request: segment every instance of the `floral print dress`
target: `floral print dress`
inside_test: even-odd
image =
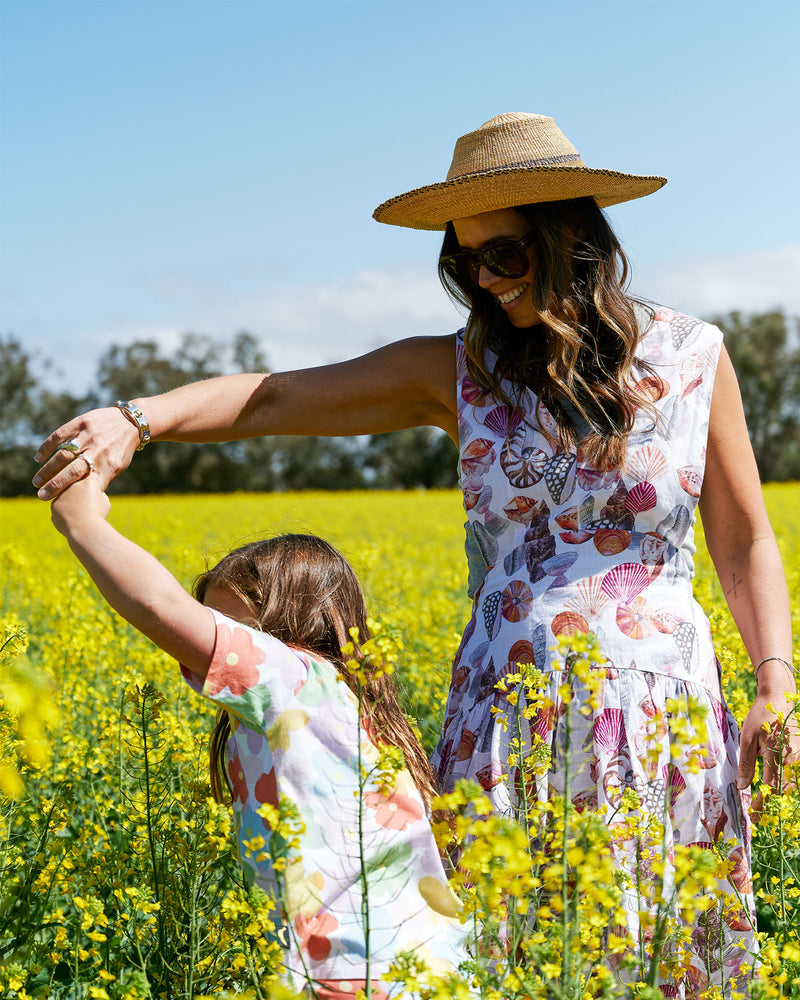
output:
[[[276,902],[275,923],[281,924],[287,977],[296,989],[312,982],[318,996],[353,995],[367,977],[367,945],[362,915],[363,879],[369,908],[369,978],[377,982],[400,952],[411,952],[435,971],[445,975],[466,959],[465,930],[457,918],[460,904],[449,887],[421,795],[406,770],[399,771],[392,789],[371,782],[359,793],[361,765],[370,772],[378,760],[378,751],[359,722],[358,702],[331,664],[216,612],[217,638],[212,662],[204,682],[183,668],[184,677],[194,689],[228,711],[233,728],[226,754],[240,854],[248,881],[264,889]],[[299,819],[298,847],[286,849],[285,867],[273,866],[274,847],[268,806],[280,807],[282,799],[292,803]],[[403,987],[383,985],[387,995],[396,996]]]
[[[501,813],[515,815],[520,774],[508,765],[510,735],[498,719],[509,708],[496,682],[530,663],[550,677],[551,708],[532,719],[529,727],[551,745],[551,770],[538,796],[563,793],[567,774],[570,800],[580,809],[601,809],[614,825],[623,818],[622,793],[628,787],[637,793],[642,810],[664,823],[667,859],[678,845],[724,845],[731,873],[722,888],[736,902],[720,915],[708,914],[692,935],[690,962],[683,976],[663,980],[664,996],[689,997],[710,984],[740,980],[754,960],[754,912],[749,859],[748,793],[736,790],[739,731],[724,701],[708,620],[692,594],[695,510],[702,486],[711,396],[721,342],[719,329],[660,307],[644,335],[638,353],[651,370],[633,369],[639,390],[658,410],[657,420],[643,410],[638,411],[624,469],[604,473],[590,466],[580,451],[551,446],[541,429],[557,430],[552,415],[530,390],[517,408],[481,396],[467,371],[461,333],[457,342],[461,480],[468,521],[468,542],[484,563],[469,622],[455,660],[442,735],[433,760],[443,790],[464,777],[479,782]],[[557,637],[593,632],[604,657],[599,690],[585,715],[568,709],[558,690],[567,677],[565,659],[553,659]],[[669,717],[677,702],[693,705],[694,750],[677,740]],[[629,929],[636,940],[648,937],[637,916],[641,905],[630,893],[626,901]],[[619,867],[632,868],[637,844],[611,837]],[[588,703],[588,692],[573,678],[574,702]],[[565,752],[568,710],[570,753]]]

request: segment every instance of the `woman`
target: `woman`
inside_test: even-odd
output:
[[[767,520],[736,381],[718,329],[665,309],[650,310],[626,296],[627,262],[599,208],[652,193],[665,179],[588,168],[552,119],[537,115],[504,114],[458,140],[448,180],[409,192],[380,205],[374,217],[389,224],[446,231],[439,269],[448,290],[471,308],[466,329],[453,337],[404,340],[347,363],[280,375],[232,376],[191,385],[160,396],[92,412],[67,423],[44,442],[39,457],[51,456],[35,480],[45,500],[92,470],[105,485],[125,467],[148,436],[179,441],[229,440],[265,434],[362,434],[429,424],[445,429],[460,447],[474,609],[456,659],[444,726],[435,761],[444,790],[461,776],[478,779],[501,811],[516,809],[515,774],[508,775],[506,735],[492,708],[503,707],[495,683],[522,662],[552,671],[548,651],[558,634],[594,631],[606,658],[602,697],[572,744],[584,748],[570,781],[571,796],[580,805],[618,807],[621,787],[632,787],[657,813],[669,801],[666,836],[687,844],[732,840],[731,858],[742,908],[711,942],[700,933],[681,989],[695,991],[721,978],[736,979],[753,946],[747,803],[757,755],[763,754],[765,781],[776,784],[775,737],[766,731],[794,688],[789,604],[779,553]],[[743,728],[739,760],[737,728],[724,704],[707,621],[691,596],[692,523],[698,501],[712,558],[757,675],[758,695]],[[705,706],[709,720],[701,768],[672,768],[666,702],[679,697]],[[557,751],[551,784],[564,787],[557,671],[551,681],[558,712],[535,722]]]

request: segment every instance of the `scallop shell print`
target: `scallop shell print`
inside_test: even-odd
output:
[[[612,556],[617,555],[623,552],[629,547],[631,539],[631,535],[629,531],[618,528],[600,528],[595,533],[593,539],[593,543],[598,552],[602,555],[607,556]]]
[[[595,718],[593,726],[593,739],[596,748],[611,755],[618,755],[626,743],[625,721],[622,709],[616,708],[604,708],[600,714]]]
[[[522,423],[525,411],[517,407],[499,406],[489,411],[484,418],[484,424],[499,437],[506,438],[514,434]]]
[[[686,782],[680,770],[673,763],[662,767],[662,774],[665,785],[669,792],[670,799],[669,804],[671,810],[674,806],[681,792],[686,788]]]
[[[555,637],[562,635],[569,636],[588,633],[589,629],[588,621],[580,614],[574,611],[569,610],[560,613],[554,618],[551,624],[551,629]]]
[[[652,444],[648,444],[630,454],[625,467],[627,473],[637,480],[653,483],[666,474],[670,469],[666,458],[661,450]]]
[[[568,607],[588,619],[599,617],[612,600],[602,587],[603,574],[596,574],[591,577],[580,579],[576,584],[577,596],[570,598],[566,603]]]
[[[657,500],[657,493],[655,488],[651,482],[644,481],[636,484],[629,491],[624,501],[624,505],[627,509],[634,517],[638,514],[646,512],[656,506]]]
[[[645,590],[649,583],[650,577],[646,567],[639,563],[623,563],[613,568],[604,575],[601,585],[602,590],[612,599],[620,603],[626,604]]]
[[[462,398],[465,402],[474,406],[482,407],[487,405],[491,398],[467,375],[462,378],[461,394]]]
[[[517,640],[511,647],[508,654],[508,664],[510,668],[514,669],[520,664],[531,665],[535,665],[535,653],[532,643],[528,640]]]

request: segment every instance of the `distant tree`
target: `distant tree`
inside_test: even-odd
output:
[[[448,435],[437,428],[425,426],[372,436],[367,445],[364,464],[366,469],[372,471],[371,485],[377,488],[448,488],[456,485],[458,476],[458,453],[455,445]]]
[[[800,348],[796,345],[800,323],[794,319],[794,346],[787,316],[781,310],[749,315],[735,311],[723,316],[717,316],[712,319],[724,332],[725,344],[737,375],[750,436],[762,481],[779,481],[800,478]]]
[[[31,369],[30,359],[18,339],[11,334],[0,339],[0,496],[13,496],[33,491],[30,481],[36,469],[32,459],[31,435],[36,379]]]
[[[54,393],[42,386],[42,379],[50,369],[48,363],[29,353],[14,335],[0,337],[0,496],[34,495],[31,481],[37,469],[33,456],[36,448],[47,434],[70,417],[93,405],[92,396],[77,397],[67,393]]]
[[[31,359],[18,339],[14,335],[0,336],[0,423],[0,446],[4,449],[19,443],[21,439],[31,434],[31,422],[35,408],[33,392],[37,384],[37,379],[33,373]]]

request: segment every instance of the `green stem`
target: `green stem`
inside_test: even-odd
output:
[[[568,871],[567,858],[569,839],[569,799],[570,779],[569,768],[571,735],[570,714],[571,700],[564,715],[565,722],[564,769],[562,854],[562,886],[561,890],[562,908],[562,973],[561,978],[563,986],[568,989],[572,977],[571,958],[571,952],[569,944],[571,925],[568,914],[569,895],[568,890]]]
[[[365,950],[365,992],[367,1000],[371,1000],[372,994],[370,940],[370,922],[369,915],[368,884],[364,851],[363,835],[364,819],[364,795],[366,780],[362,765],[361,722],[363,703],[363,688],[360,681],[357,686],[358,696],[357,761],[359,780],[358,811],[358,834],[361,892],[361,911]]]

